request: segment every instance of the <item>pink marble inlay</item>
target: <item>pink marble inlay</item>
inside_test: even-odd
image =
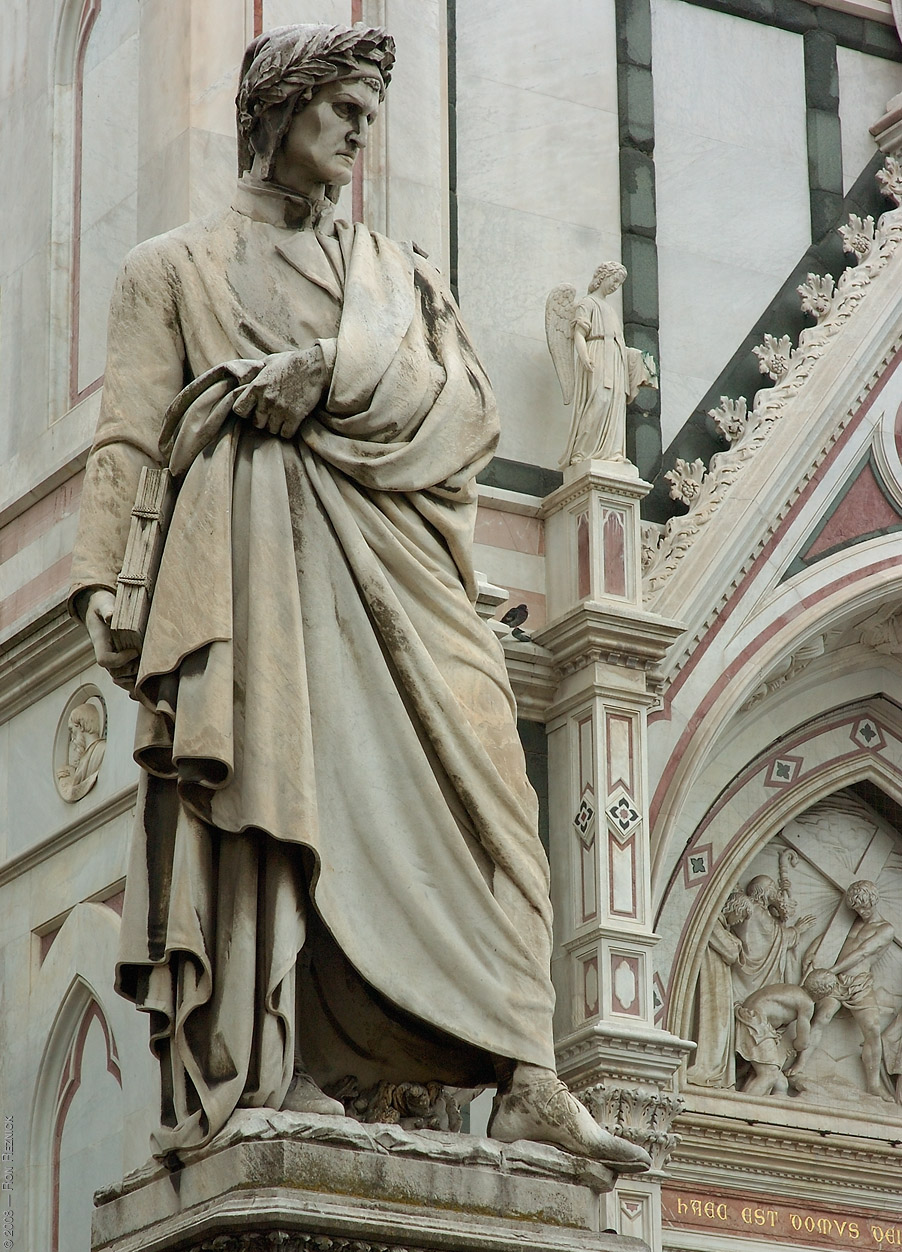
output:
[[[84,478],[84,470],[73,477],[14,518],[0,530],[0,565],[5,562],[49,530],[55,525],[78,510]]]
[[[544,524],[540,519],[494,509],[480,504],[477,514],[474,537],[474,542],[532,555],[544,555]]]
[[[809,559],[831,549],[886,527],[902,524],[902,519],[885,496],[869,464],[866,464],[815,541],[805,553],[805,558]]]
[[[605,510],[603,530],[604,578],[604,591],[610,595],[626,596],[625,545],[623,514],[617,510]]]
[[[31,608],[55,592],[62,596],[68,587],[72,558],[70,553],[55,563],[0,602],[0,629],[5,628],[22,617]]]
[[[590,552],[589,523],[587,514],[581,514],[577,521],[577,599],[582,600],[588,598],[591,593]]]
[[[505,585],[510,597],[499,609],[495,617],[499,619],[511,608],[522,603],[527,605],[529,616],[522,628],[524,632],[531,635],[535,631],[540,629],[546,624],[546,605],[545,596],[539,593]]]

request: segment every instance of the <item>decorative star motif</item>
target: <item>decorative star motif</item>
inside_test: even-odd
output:
[[[640,820],[640,814],[625,793],[621,793],[607,808],[608,815],[619,832],[626,835]]]
[[[595,809],[585,795],[581,800],[579,808],[573,822],[582,843],[588,849],[592,844],[594,837],[593,820],[595,816]]]

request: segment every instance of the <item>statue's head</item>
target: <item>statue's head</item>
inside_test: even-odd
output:
[[[858,880],[850,885],[845,891],[844,900],[848,907],[863,917],[872,915],[876,909],[879,902],[879,895],[875,884],[868,880]]]
[[[753,907],[751,901],[746,894],[739,892],[733,892],[722,907],[722,914],[728,927],[747,920],[751,914]]]
[[[589,285],[589,294],[601,289],[602,295],[610,295],[626,280],[627,272],[624,266],[618,262],[610,261],[601,264],[596,270]]]
[[[837,976],[827,969],[812,969],[801,983],[803,988],[816,1002],[835,993],[839,986]]]
[[[100,737],[100,713],[94,705],[86,703],[76,706],[70,714],[69,721],[70,728],[79,730],[92,737]]]
[[[237,100],[239,176],[253,169],[262,180],[279,180],[277,166],[293,171],[300,182],[323,184],[329,197],[336,200],[340,187],[350,180],[356,154],[366,141],[366,132],[385,93],[394,59],[394,40],[381,28],[308,25],[273,28],[252,41],[244,54]]]
[[[746,893],[749,898],[762,905],[769,906],[779,896],[779,889],[775,880],[767,875],[758,875],[748,882],[746,889]]]

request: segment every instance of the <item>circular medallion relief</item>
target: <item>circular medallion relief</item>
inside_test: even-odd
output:
[[[74,803],[84,797],[94,786],[102,763],[106,745],[107,725],[107,712],[105,702],[98,688],[91,683],[79,688],[68,700],[60,718],[55,735],[53,753],[53,772],[57,789],[64,802]]]

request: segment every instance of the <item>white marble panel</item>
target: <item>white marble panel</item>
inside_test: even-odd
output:
[[[600,261],[620,258],[620,211],[614,0],[579,0],[568,6],[568,18],[549,28],[547,5],[535,0],[519,3],[515,21],[507,9],[473,0],[459,0],[457,7],[458,278],[463,314],[496,388],[504,421],[499,455],[553,467],[564,449],[568,422],[544,339],[544,301],[550,288],[566,280],[582,288]]]
[[[248,0],[219,0],[215,6],[193,5],[191,11],[190,110],[192,127],[231,137],[234,145],[236,131],[234,102],[242,58],[247,38]]]
[[[308,0],[263,0],[263,30],[277,26],[299,23],[348,24],[352,21],[352,7],[351,0],[317,0],[316,5],[311,5]]]
[[[536,215],[468,199],[459,200],[459,294],[465,322],[494,386],[502,418],[501,457],[554,467],[565,449],[569,420],[545,340],[544,307],[548,290],[564,281],[583,289],[600,260],[619,257],[619,230],[606,233],[548,215]]]
[[[84,232],[135,191],[138,165],[138,38],[134,35],[109,52],[84,78],[83,100],[81,205],[81,224]]]
[[[221,211],[231,203],[237,179],[237,151],[234,133],[229,135],[192,128],[187,134],[190,156],[191,177],[188,192],[189,205],[188,218],[192,220]]]
[[[652,0],[654,42],[657,218],[660,316],[662,435],[666,447],[810,243],[802,37],[675,0]],[[697,395],[687,403],[686,390],[690,378],[701,382]]]
[[[614,113],[569,100],[550,97],[524,88],[485,80],[468,73],[460,73],[458,101],[459,187],[461,194],[493,204],[596,228],[620,226],[618,120]]]
[[[184,4],[184,0],[141,0],[139,48],[139,97],[140,137],[139,164],[143,165],[190,125],[191,50],[191,14],[201,6]]]
[[[387,0],[384,21],[396,40],[397,59],[382,114],[370,138],[374,156],[384,144],[385,170],[381,171],[383,178],[367,188],[366,214],[368,223],[395,238],[413,238],[441,269],[446,263],[448,244],[447,138],[448,112],[444,4],[434,0]]]
[[[840,101],[839,106],[842,136],[843,179],[844,191],[848,191],[864,167],[877,151],[876,143],[868,128],[886,113],[887,102],[902,90],[902,65],[840,46],[837,50]]]
[[[545,572],[544,557],[517,552],[504,548],[478,543],[473,546],[473,559],[475,568],[486,574],[490,582],[505,588],[510,586],[542,594],[545,592]]]
[[[139,0],[104,0],[100,7],[100,11],[94,23],[85,53],[84,68],[86,77],[90,74],[125,42],[137,34],[139,18]]]
[[[48,385],[47,377],[49,273],[46,253],[37,252],[0,285],[0,379],[0,459],[4,460],[37,437],[46,424]]]
[[[508,6],[477,0],[457,0],[457,46],[459,71],[540,94],[545,97],[562,99],[613,113],[617,113],[617,90],[613,0],[571,0],[556,14],[551,13],[547,0],[518,0],[515,18]]]
[[[137,199],[135,192],[119,203],[82,234],[79,291],[78,388],[85,388],[103,373],[106,354],[106,332],[110,300],[117,272],[124,257],[136,241]]]

